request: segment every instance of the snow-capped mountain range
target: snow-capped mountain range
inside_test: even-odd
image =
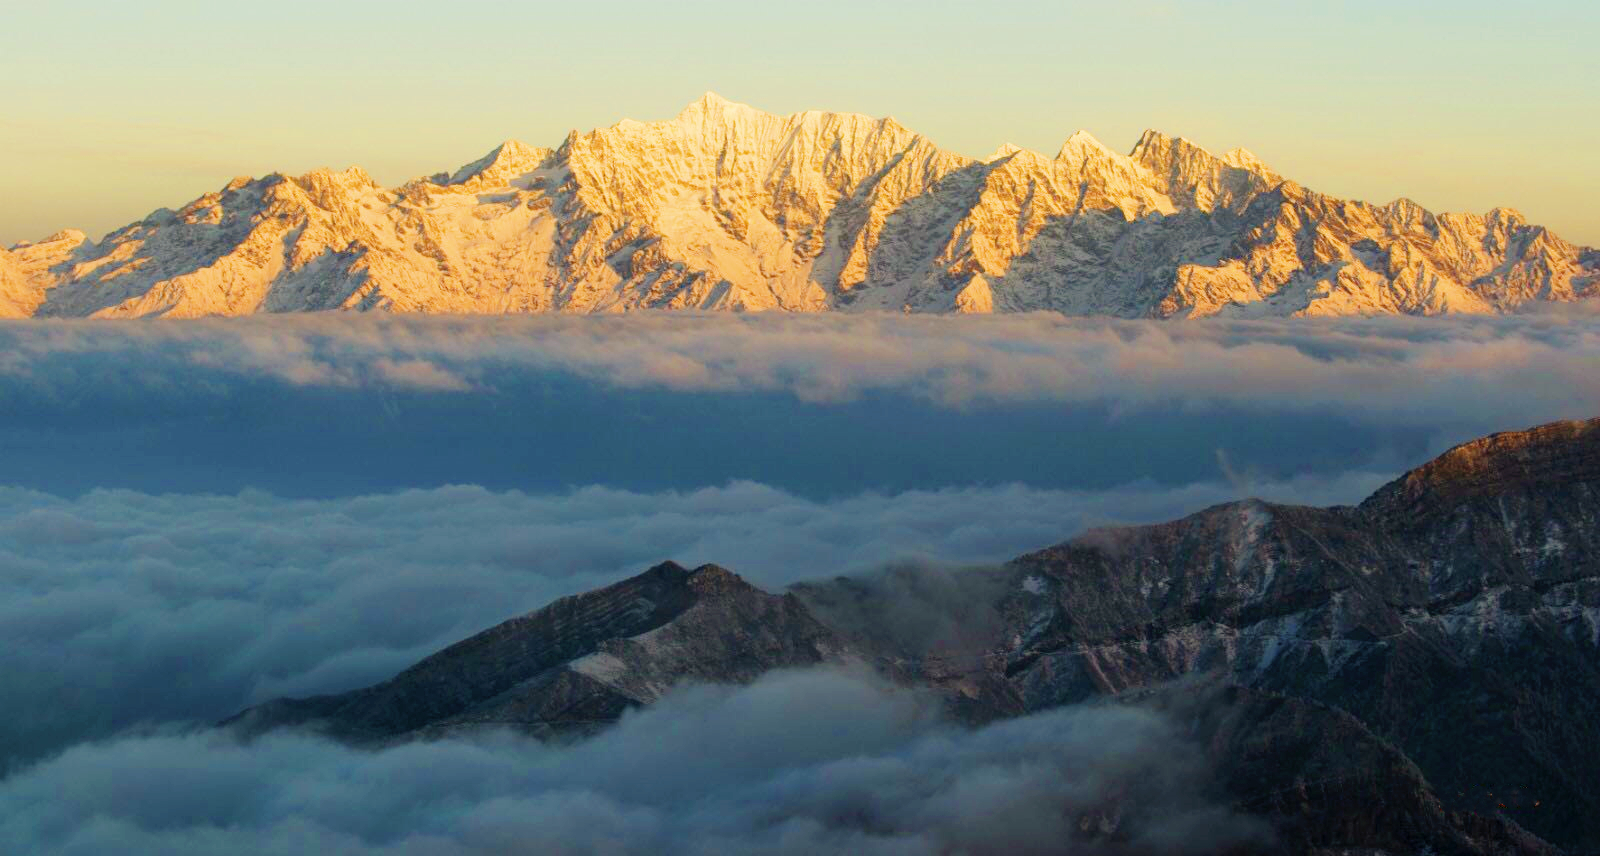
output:
[[[74,230],[0,251],[0,317],[225,315],[341,309],[470,313],[623,311],[640,308],[817,311],[1001,312],[1039,310],[1127,317],[1491,313],[1600,296],[1600,251],[1571,244],[1504,207],[1483,214],[1432,214],[1406,199],[1380,206],[1324,196],[1285,179],[1242,148],[1218,157],[1186,140],[1148,130],[1126,156],[1079,132],[1052,157],[1006,145],[982,161],[951,153],[890,119],[814,111],[779,117],[708,93],[673,119],[572,134],[554,150],[510,141],[463,168],[385,189],[359,168],[234,180],[176,210],[162,209],[95,242]]]

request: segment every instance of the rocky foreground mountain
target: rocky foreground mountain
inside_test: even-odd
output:
[[[819,111],[779,117],[708,94],[670,121],[618,125],[569,137],[555,150],[508,142],[463,168],[385,189],[360,169],[236,179],[176,210],[162,209],[95,242],[72,230],[0,251],[0,317],[233,315],[346,309],[444,313],[603,312],[650,308],[726,310],[980,312],[1043,311],[1127,317],[1491,313],[1600,296],[1600,252],[1568,243],[1510,209],[1435,216],[1409,200],[1377,205],[1331,198],[1283,178],[1244,149],[1216,156],[1183,139],[1149,130],[1125,156],[1080,131],[1052,157],[1006,145],[982,161],[950,153],[892,120]]]
[[[1166,524],[1097,530],[998,567],[948,572],[912,568],[801,585],[783,594],[767,594],[714,564],[690,570],[668,562],[608,588],[564,599],[449,647],[377,686],[339,695],[273,702],[241,714],[232,724],[249,731],[299,724],[359,742],[391,741],[480,725],[517,726],[546,737],[580,738],[684,681],[745,682],[770,669],[838,662],[867,663],[892,680],[941,694],[954,717],[978,723],[1074,703],[1132,703],[1168,710],[1204,747],[1236,808],[1271,820],[1287,852],[1493,853],[1600,852],[1600,612],[1600,419],[1499,434],[1462,445],[1384,487],[1357,507],[1314,508],[1245,501],[1221,505]]]

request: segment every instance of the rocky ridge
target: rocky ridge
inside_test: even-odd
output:
[[[462,169],[384,188],[359,168],[234,180],[176,210],[162,209],[95,242],[71,230],[0,254],[0,317],[184,317],[345,309],[443,313],[606,312],[642,309],[965,312],[1058,311],[1067,314],[1160,317],[1489,313],[1600,296],[1600,252],[1568,243],[1510,210],[1434,215],[1405,199],[1381,206],[1326,197],[1285,179],[1242,148],[1217,156],[1185,140],[1149,130],[1126,156],[1079,131],[1052,157],[1006,145],[982,161],[955,155],[890,119],[813,111],[779,117],[708,93],[672,120],[573,133],[555,150],[508,141]]]
[[[1170,523],[1093,531],[1001,566],[946,575],[909,569],[800,585],[785,595],[766,594],[715,565],[690,571],[668,563],[604,590],[563,600],[444,650],[382,685],[338,696],[273,702],[234,720],[251,730],[310,724],[351,740],[388,740],[483,724],[514,725],[544,736],[584,735],[683,680],[742,683],[772,668],[839,662],[868,663],[893,680],[938,692],[958,719],[982,722],[1075,703],[1150,703],[1189,723],[1240,808],[1268,817],[1297,852],[1362,852],[1554,853],[1547,840],[1575,852],[1600,852],[1600,725],[1587,713],[1600,703],[1600,419],[1495,435],[1462,445],[1387,485],[1358,507],[1310,508],[1249,500],[1218,506]]]
[[[719,566],[707,565],[691,570],[667,561],[635,577],[593,592],[564,598],[530,614],[514,618],[426,658],[385,683],[349,694],[277,701],[247,711],[229,722],[247,732],[286,725],[312,724],[339,738],[361,741],[383,740],[465,727],[514,724],[546,737],[581,735],[616,720],[625,709],[651,703],[672,686],[683,681],[745,682],[775,668],[812,666],[843,655],[843,643],[806,611],[795,596],[766,594]]]

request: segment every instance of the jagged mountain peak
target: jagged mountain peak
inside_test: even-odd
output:
[[[99,244],[59,237],[19,247],[7,289],[34,316],[178,316],[342,309],[430,312],[605,312],[643,308],[969,312],[1053,310],[1073,314],[1155,317],[1507,312],[1537,303],[1600,297],[1600,253],[1562,241],[1505,208],[1486,215],[1434,215],[1407,200],[1376,207],[1324,197],[1285,180],[1243,148],[1218,156],[1183,138],[1147,130],[1128,156],[1112,151],[1083,131],[1070,136],[1053,159],[1007,144],[982,161],[952,153],[891,119],[816,110],[780,116],[708,92],[673,119],[574,132],[554,151],[510,140],[460,169],[386,190],[358,169],[243,180],[114,232]]]
[[[1408,197],[1399,197],[1382,206],[1384,211],[1406,223],[1414,223],[1431,224],[1434,220],[1434,214],[1416,201]]]
[[[68,228],[60,230],[36,241],[22,241],[10,248],[16,250],[31,247],[39,247],[49,245],[75,245],[84,243],[88,240],[87,235],[80,230]]]
[[[1080,129],[1068,137],[1063,143],[1057,154],[1057,160],[1080,162],[1088,157],[1109,158],[1122,157],[1118,153],[1106,146],[1096,137],[1087,131]]]
[[[1251,151],[1242,147],[1237,147],[1226,152],[1221,158],[1222,162],[1230,166],[1265,173],[1271,173],[1270,169]]]
[[[502,184],[536,169],[552,154],[550,149],[533,147],[514,139],[508,139],[477,160],[462,167],[449,177],[448,184],[463,184],[476,179],[485,184]]]
[[[1011,167],[1042,174],[1052,172],[1055,165],[1052,159],[1036,151],[1006,142],[980,162],[996,169]]]
[[[710,109],[731,106],[737,106],[752,109],[747,105],[727,99],[714,91],[708,89],[694,102],[690,106],[685,108],[686,112],[690,107],[698,106],[703,109]]]
[[[1491,224],[1498,226],[1509,226],[1514,227],[1526,225],[1528,221],[1523,213],[1517,209],[1504,206],[1498,206],[1489,210],[1486,215]]]
[[[703,564],[690,569],[670,559],[653,566],[636,576],[632,580],[664,580],[676,585],[687,585],[698,591],[713,592],[739,586],[749,587],[748,583],[732,571],[722,566],[710,563]]]
[[[1208,211],[1218,204],[1238,208],[1256,194],[1270,189],[1283,180],[1246,150],[1236,149],[1221,158],[1186,138],[1172,136],[1156,130],[1146,130],[1129,156],[1155,174],[1168,194]]]
[[[1144,131],[1129,157],[1157,172],[1168,170],[1199,167],[1207,169],[1230,168],[1258,174],[1270,179],[1280,179],[1253,152],[1241,147],[1232,149],[1221,156],[1182,136],[1173,136],[1158,130],[1149,129]]]
[[[366,170],[359,166],[350,166],[341,170],[325,167],[315,168],[301,175],[290,177],[290,181],[308,190],[332,186],[339,186],[361,188],[379,188],[379,184]]]
[[[849,159],[868,155],[882,161],[884,148],[896,151],[914,142],[927,142],[891,119],[854,114],[810,110],[781,116],[709,93],[682,110],[673,120],[649,122],[625,120],[605,129],[574,135],[563,151],[573,157],[583,157],[600,150],[611,156],[651,153],[644,148],[663,145],[694,154],[722,158],[743,157],[757,164],[795,150],[843,146],[838,155]]]
[[[1184,137],[1172,135],[1155,128],[1148,128],[1143,131],[1128,156],[1143,162],[1168,158],[1173,153],[1192,153],[1210,155],[1208,151]]]
[[[699,98],[685,106],[677,115],[674,121],[685,125],[702,122],[723,122],[739,118],[776,118],[775,115],[746,104],[725,98],[708,90]],[[636,124],[651,124],[645,122]]]
[[[887,131],[910,133],[891,117],[874,117],[859,113],[807,110],[785,115],[772,113],[744,103],[733,101],[709,91],[686,106],[670,123],[692,130],[713,127],[730,136],[779,129],[783,132],[791,132],[797,129],[816,131],[824,128],[873,127]],[[626,129],[655,128],[669,123],[625,121],[616,127]]]
[[[1004,143],[988,156],[981,160],[985,163],[992,163],[1009,158],[1025,151],[1024,149],[1011,143]]]
[[[729,593],[743,591],[756,591],[755,587],[734,572],[722,566],[708,563],[697,567],[687,576],[689,586],[703,595],[710,596],[725,595]]]
[[[46,238],[44,242],[77,243],[81,243],[88,239],[86,234],[78,229],[70,229],[59,230]]]

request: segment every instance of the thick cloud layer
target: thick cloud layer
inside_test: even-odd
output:
[[[664,559],[725,564],[768,588],[910,560],[957,565],[998,561],[1102,523],[1159,521],[1245,495],[1312,504],[1354,502],[1403,469],[1471,435],[1600,411],[1600,318],[1576,314],[1483,319],[1173,324],[1031,317],[980,318],[645,316],[619,318],[302,317],[168,323],[23,322],[0,328],[0,533],[0,772],[0,841],[60,852],[497,852],[538,839],[548,852],[717,850],[946,852],[966,846],[1017,853],[1064,835],[1063,812],[1088,811],[1109,792],[1134,793],[1168,822],[1135,817],[1136,832],[1196,853],[1250,832],[1190,797],[1205,786],[1193,753],[1164,722],[1135,711],[1065,711],[966,734],[935,721],[921,700],[836,673],[778,676],[747,690],[692,689],[585,746],[556,749],[505,737],[356,752],[290,735],[244,745],[189,730],[271,697],[342,690],[379,680],[435,649],[558,596],[603,585]],[[918,644],[950,635],[935,607],[966,590],[959,573],[917,577],[889,625]]]
[[[286,500],[259,493],[225,496],[150,495],[101,490],[71,501],[20,489],[0,489],[0,675],[0,707],[0,759],[33,756],[81,738],[175,720],[212,721],[269,698],[343,690],[381,680],[440,647],[559,596],[608,584],[669,557],[688,565],[716,561],[769,588],[915,558],[957,563],[997,561],[1065,539],[1090,524],[1162,520],[1247,493],[1312,503],[1355,501],[1384,477],[1359,473],[1339,480],[1236,485],[1138,486],[1096,493],[1033,490],[1018,486],[859,496],[823,503],[748,482],[684,493],[643,494],[596,487],[551,496],[458,487],[332,500]]]
[[[183,322],[17,322],[0,326],[0,437],[10,454],[0,458],[0,482],[73,493],[99,486],[187,492],[263,488],[279,494],[333,496],[458,482],[543,491],[590,483],[657,491],[752,479],[810,496],[1018,481],[1042,487],[1104,487],[1142,478],[1175,485],[1217,476],[1219,450],[1237,470],[1271,477],[1404,468],[1473,435],[1600,411],[1600,318],[1578,314],[1496,318],[1183,324],[1072,319],[1043,315],[969,319],[884,316],[642,315],[621,318],[518,317],[440,318],[322,316]]]
[[[0,839],[20,852],[79,853],[607,853],[936,854],[1121,853],[1208,854],[1232,845],[1268,843],[1262,828],[1205,799],[1212,789],[1202,756],[1169,722],[1147,711],[1112,707],[1057,710],[968,732],[940,723],[929,700],[847,671],[817,670],[771,674],[749,688],[686,687],[586,743],[557,748],[506,735],[408,744],[369,753],[295,735],[272,736],[244,745],[217,734],[134,738],[81,746],[0,782]],[[1120,849],[1097,846],[1082,830],[1114,826]]]
[[[1578,394],[1591,404],[1600,399],[1600,382],[1581,368],[1600,353],[1600,319],[1575,308],[1564,314],[1484,318],[1172,323],[1066,318],[1049,314],[964,318],[929,316],[640,313],[623,317],[520,316],[449,317],[313,315],[182,322],[9,322],[0,327],[0,366],[14,382],[50,382],[61,369],[117,377],[154,390],[173,378],[141,376],[140,361],[164,368],[209,368],[244,376],[271,376],[296,385],[348,387],[366,385],[455,392],[494,388],[499,371],[560,371],[627,388],[659,387],[680,391],[785,391],[810,401],[838,401],[882,389],[908,389],[950,405],[1013,400],[1113,400],[1132,406],[1158,401],[1247,401],[1290,407],[1347,406],[1401,418],[1431,420],[1429,403],[1415,400],[1416,391],[1432,387],[1431,404],[1456,402],[1466,417],[1507,412],[1470,391],[1487,386],[1513,392],[1520,403],[1548,409]]]

